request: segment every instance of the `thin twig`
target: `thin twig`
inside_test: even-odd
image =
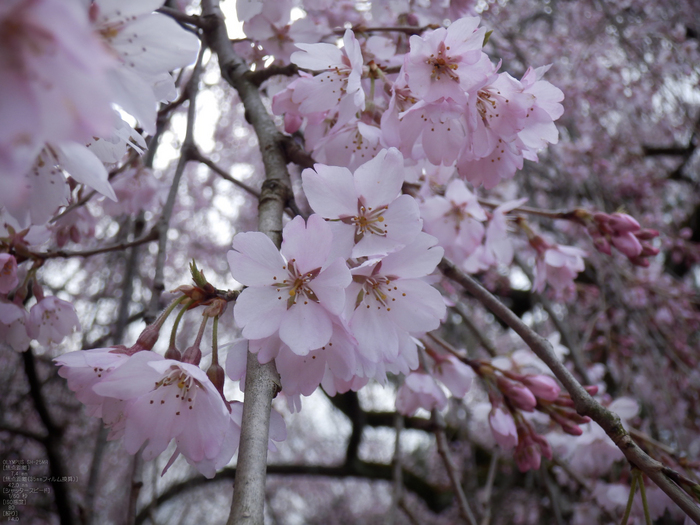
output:
[[[189,102],[185,137],[181,148],[181,152],[170,189],[160,217],[156,225],[156,229],[158,233],[158,252],[156,257],[151,299],[144,316],[146,322],[150,324],[155,318],[160,307],[160,297],[165,288],[164,279],[164,270],[167,246],[167,234],[177,195],[179,184],[183,175],[186,164],[191,160],[190,155],[194,145],[194,127],[196,112],[196,100],[202,68],[202,64],[205,46],[201,46],[199,53],[192,75],[186,86]]]
[[[555,487],[550,477],[546,467],[540,468],[540,475],[543,483],[548,494],[555,521],[556,521],[557,525],[564,525],[564,521],[559,503],[559,498],[555,491]]]
[[[240,181],[234,178],[208,158],[203,155],[198,149],[193,149],[192,154],[192,160],[198,161],[210,168],[213,171],[226,180],[232,183],[252,195],[258,200],[260,197],[260,192]]]
[[[166,15],[183,24],[188,24],[197,27],[201,27],[202,23],[199,16],[193,15],[188,15],[177,9],[164,6],[155,11],[165,15]]]
[[[159,231],[153,228],[148,234],[141,238],[131,241],[92,250],[74,251],[60,250],[49,252],[31,254],[36,258],[45,260],[55,258],[88,257],[105,253],[125,250],[129,248],[138,246],[153,241],[158,240],[159,236]]]
[[[491,495],[492,493],[496,475],[496,471],[500,457],[498,449],[494,449],[492,453],[486,482],[483,493],[482,492],[481,502],[483,506],[483,517],[480,525],[489,525],[491,520]]]
[[[471,525],[477,525],[476,519],[468,503],[462,487],[460,477],[457,472],[457,468],[452,459],[449,450],[444,428],[445,428],[444,420],[438,411],[434,409],[432,412],[432,418],[436,424],[435,433],[438,452],[442,459],[444,464],[453,489],[455,492],[460,513],[465,522]]]

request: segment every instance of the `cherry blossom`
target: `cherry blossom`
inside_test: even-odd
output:
[[[31,308],[27,325],[27,331],[30,337],[37,340],[43,346],[60,343],[64,338],[72,333],[75,328],[80,328],[80,324],[73,305],[54,296],[50,296],[42,299]]]
[[[428,103],[443,98],[450,98],[461,103],[466,102],[467,97],[466,93],[478,80],[481,72],[478,67],[467,67],[479,64],[482,56],[482,47],[486,30],[478,27],[480,20],[476,17],[465,17],[454,22],[447,28],[439,28],[422,37],[415,35],[410,38],[410,53],[407,57],[405,66],[411,91]]]
[[[15,257],[9,254],[0,253],[0,293],[8,293],[14,289],[18,285],[17,264]]]
[[[446,251],[447,256],[452,260],[459,261],[467,258],[475,251],[482,241],[485,229],[482,223],[488,218],[478,202],[478,198],[470,191],[462,180],[456,179],[449,182],[445,189],[444,196],[438,195],[427,198],[420,206],[422,217],[424,221],[424,230],[438,239],[439,243]]]
[[[85,405],[90,416],[105,418],[105,423],[109,425],[112,421],[108,414],[115,411],[121,412],[124,406],[123,402],[99,395],[94,392],[92,387],[101,381],[111,371],[124,364],[130,356],[113,347],[70,352],[53,359],[59,368],[58,374],[67,380],[68,386],[75,393],[78,400]],[[106,411],[102,411],[104,406],[108,406]]]
[[[111,92],[114,101],[137,119],[145,131],[152,135],[155,131],[157,102],[174,100],[177,93],[170,72],[194,62],[199,45],[197,37],[182,28],[170,17],[152,11],[163,5],[163,0],[133,0],[117,2],[110,0],[96,0],[93,11],[94,27],[120,62],[109,72]]]
[[[124,364],[113,370],[92,387],[97,395],[127,401],[124,410],[125,423],[124,434],[124,444],[127,451],[134,455],[146,443],[143,454],[145,460],[152,459],[164,451],[171,440],[175,439],[180,453],[195,462],[218,457],[229,425],[230,414],[219,393],[204,372],[196,366],[167,359],[153,352],[143,351],[133,355]]]
[[[28,349],[31,339],[27,332],[28,315],[25,309],[12,303],[0,302],[0,345],[9,347],[18,352],[22,352]]]
[[[344,290],[351,280],[350,273],[342,259],[329,260],[332,234],[330,228],[320,216],[313,214],[305,225],[302,217],[297,217],[284,227],[282,248],[278,252],[271,240],[260,232],[241,233],[234,237],[233,250],[228,252],[228,259],[232,274],[236,280],[248,286],[237,299],[234,311],[235,320],[243,330],[243,336],[250,339],[262,339],[279,331],[280,338],[297,354],[303,355],[328,343],[332,334],[333,317],[341,313],[345,298]]]
[[[435,245],[435,237],[422,233],[413,242],[401,250],[390,254],[380,260],[371,260],[352,270],[352,283],[346,291],[347,300],[344,314],[349,321],[349,326],[358,343],[360,353],[372,361],[386,360],[392,362],[406,351],[415,352],[415,344],[408,335],[427,332],[436,328],[445,314],[446,308],[440,293],[421,278],[432,272],[442,257],[443,249]],[[416,309],[415,304],[420,304],[422,308]]]
[[[396,407],[399,412],[407,416],[412,416],[420,408],[427,410],[437,409],[440,410],[446,407],[447,403],[447,398],[442,390],[436,382],[429,374],[418,372],[412,372],[406,378],[404,382],[398,389],[396,403]]]
[[[324,218],[332,220],[334,242],[338,254],[344,257],[357,257],[386,254],[410,243],[420,233],[421,223],[418,205],[412,197],[400,194],[403,178],[403,158],[396,148],[380,151],[376,157],[359,167],[353,174],[346,168],[328,166],[316,164],[314,170],[306,169],[302,174],[304,188],[311,207]]]
[[[435,363],[434,369],[432,375],[449,389],[453,396],[457,398],[463,398],[470,389],[474,378],[475,374],[472,368],[461,361],[454,355],[449,355]]]
[[[91,30],[87,13],[80,1],[33,0],[5,2],[0,10],[0,88],[5,102],[0,107],[0,120],[3,124],[0,134],[0,177],[2,204],[25,194],[18,179],[28,171],[45,142],[88,141],[92,136],[109,132],[113,120],[107,71],[115,64]]]
[[[488,417],[488,421],[496,441],[504,450],[509,450],[515,447],[518,443],[518,435],[515,422],[509,410],[502,406],[493,407]]]
[[[533,285],[533,290],[540,292],[544,291],[545,283],[549,283],[553,287],[557,293],[562,294],[568,292],[571,296],[575,286],[573,281],[581,271],[585,270],[585,264],[583,258],[586,254],[586,252],[576,247],[566,246],[556,244],[545,249],[543,254],[537,258],[536,267],[536,273]]]
[[[340,49],[334,45],[325,43],[307,44],[299,43],[295,45],[301,50],[291,54],[291,61],[301,68],[323,72],[313,78],[301,78],[295,85],[292,100],[299,105],[299,110],[304,114],[338,109],[337,126],[348,122],[357,111],[364,109],[365,95],[360,82],[363,62],[361,50],[352,30],[347,29],[343,38],[344,47]]]

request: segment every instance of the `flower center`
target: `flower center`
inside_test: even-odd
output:
[[[437,56],[433,53],[426,61],[426,63],[432,66],[431,78],[434,80],[440,80],[443,74],[453,81],[459,81],[459,76],[454,72],[458,69],[458,65],[453,57],[447,56],[446,52],[450,48],[445,46],[444,42],[442,42],[438,45]]]
[[[319,275],[321,268],[317,268],[306,273],[300,273],[297,268],[295,259],[291,259],[282,269],[287,272],[287,278],[280,282],[274,282],[273,286],[277,287],[279,294],[278,300],[282,300],[283,296],[282,290],[287,290],[288,294],[287,301],[287,310],[297,303],[297,299],[303,300],[304,304],[308,304],[308,299],[317,303],[320,301],[308,284]],[[277,277],[272,278],[277,281]]]
[[[497,119],[500,115],[498,111],[498,101],[497,97],[501,95],[500,91],[493,93],[488,89],[478,90],[476,106],[479,113],[485,126],[489,127],[489,119],[496,117]]]
[[[341,219],[343,223],[351,225],[355,227],[355,235],[354,242],[357,243],[363,238],[365,234],[370,234],[385,237],[388,231],[383,212],[387,210],[388,206],[384,206],[374,209],[371,207],[366,207],[358,201],[358,215]]]
[[[159,381],[155,383],[155,389],[162,387],[174,387],[176,394],[174,396],[182,402],[186,402],[189,410],[192,411],[197,389],[198,381],[178,367],[173,366],[168,374]],[[180,415],[179,410],[176,415]]]
[[[399,290],[396,286],[392,286],[392,278],[383,276],[368,276],[357,275],[352,277],[355,282],[362,283],[362,287],[358,294],[356,301],[355,308],[357,308],[364,304],[365,308],[370,309],[374,306],[380,311],[383,307],[387,311],[391,311],[391,303],[396,301],[396,298],[391,296]]]

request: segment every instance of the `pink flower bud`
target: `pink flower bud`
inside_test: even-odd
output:
[[[611,220],[611,216],[607,214],[602,212],[598,212],[598,213],[593,214],[593,220],[599,224],[602,225],[607,225],[610,221]]]
[[[528,376],[525,376],[522,381],[534,395],[547,401],[555,401],[559,396],[561,389],[555,380],[549,376],[539,375],[532,375]]]
[[[220,365],[216,364],[212,364],[206,372],[207,376],[225,401],[225,397],[223,393],[224,384],[225,380],[225,374],[224,370]]]
[[[507,396],[514,406],[519,409],[528,412],[533,412],[537,404],[537,400],[531,391],[522,384],[511,381],[499,376],[496,381],[499,388],[503,394]]]
[[[178,361],[180,361],[182,357],[181,353],[177,348],[173,346],[169,346],[164,355],[165,359],[170,359]]]
[[[198,366],[201,360],[202,354],[198,344],[196,344],[186,349],[182,356],[182,362],[192,364]]]
[[[134,353],[139,351],[146,350],[152,350],[159,337],[160,328],[156,324],[152,324],[147,326],[142,332],[139,336],[135,344],[131,349]]]
[[[528,435],[526,439],[521,441],[515,451],[514,458],[518,467],[521,472],[526,472],[530,470],[535,470],[539,469],[541,462],[541,454],[539,449],[530,438]]]
[[[599,388],[597,385],[588,385],[584,386],[584,388],[589,395],[594,396],[598,394]]]
[[[578,436],[582,435],[583,431],[582,430],[578,425],[573,424],[569,423],[571,424],[565,424],[561,425],[562,431],[570,435],[577,436]]]
[[[611,238],[612,245],[625,255],[630,258],[639,256],[642,251],[642,246],[640,242],[632,233],[627,232],[620,235],[615,236]]]
[[[636,231],[640,229],[639,223],[632,217],[626,214],[620,213],[613,213],[610,218],[609,225],[613,230],[617,234]]]
[[[638,231],[634,232],[634,235],[640,240],[650,240],[659,236],[660,234],[658,230],[650,229],[643,229]]]
[[[609,241],[603,237],[599,236],[594,238],[594,245],[597,250],[607,255],[611,255],[611,247]]]

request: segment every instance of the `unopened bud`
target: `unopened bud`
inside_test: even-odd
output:
[[[570,423],[566,424],[562,424],[561,427],[563,431],[564,432],[570,435],[577,436],[579,436],[583,434],[583,432],[581,428],[577,425]]]
[[[136,352],[143,350],[152,350],[159,337],[160,328],[156,324],[152,324],[147,326],[140,335],[132,349]]]
[[[594,396],[598,394],[599,388],[597,385],[588,385],[584,386],[584,388],[589,395]]]
[[[181,353],[176,347],[172,346],[170,346],[167,350],[164,355],[165,358],[173,360],[180,361],[182,357]]]
[[[547,401],[555,401],[559,396],[561,389],[554,379],[548,376],[542,375],[530,375],[523,377],[522,381],[534,395]]]
[[[638,239],[643,240],[650,240],[659,236],[660,234],[658,230],[650,229],[642,229],[633,233]]]
[[[524,411],[533,412],[537,404],[537,400],[531,391],[523,385],[509,380],[499,376],[496,381],[498,387],[504,395],[506,395],[515,407]]]
[[[193,345],[185,350],[182,356],[182,362],[192,364],[198,366],[201,360],[202,354],[200,349],[198,345]]]
[[[223,368],[218,364],[212,364],[206,372],[208,377],[212,383],[223,397],[223,391],[225,379],[225,373]]]
[[[610,218],[609,223],[610,227],[617,233],[634,232],[641,228],[638,222],[634,218],[629,215],[621,213],[613,213]]]

